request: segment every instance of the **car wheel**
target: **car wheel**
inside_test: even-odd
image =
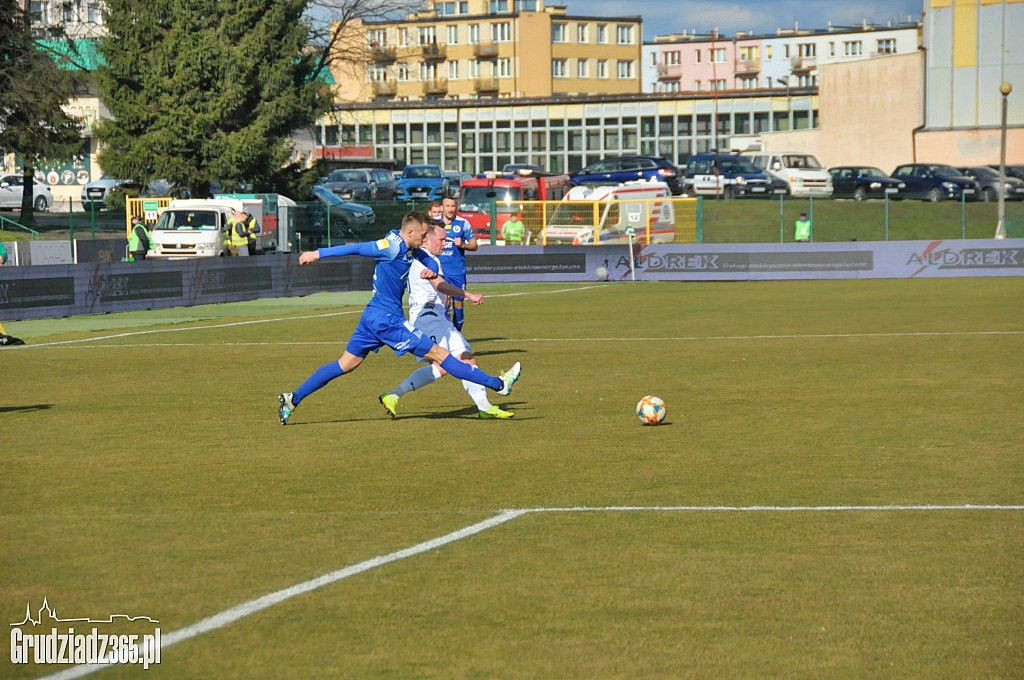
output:
[[[33,206],[35,211],[40,212],[46,211],[48,206],[47,199],[43,196],[37,196],[34,200]]]
[[[930,189],[927,195],[927,200],[934,203],[940,202],[942,197],[939,188],[934,187]]]
[[[728,185],[724,187],[723,193],[723,197],[728,200],[734,199],[736,194],[736,190],[734,186]]]
[[[987,202],[991,201],[996,200],[996,192],[991,187],[987,187],[982,190],[981,195],[981,200]]]
[[[854,189],[853,196],[854,200],[859,201],[864,201],[866,192],[863,186],[859,186]]]

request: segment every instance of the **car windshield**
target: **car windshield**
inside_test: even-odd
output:
[[[863,177],[877,177],[881,178],[888,177],[883,171],[877,168],[871,167],[867,167],[863,168],[860,168],[860,175]]]
[[[329,175],[328,180],[330,182],[366,182],[367,180],[365,173],[359,171],[349,170],[335,170]]]
[[[803,154],[788,154],[783,156],[783,162],[786,168],[814,169],[821,169],[821,165],[814,156]]]
[[[514,202],[521,200],[521,189],[517,187],[499,187],[471,186],[463,188],[460,204],[460,210],[467,212],[486,213],[490,211],[490,203],[492,199],[496,201],[498,212],[504,214],[520,210],[517,206],[510,205]]]
[[[409,167],[403,173],[403,177],[408,178],[441,178],[441,173],[438,168],[426,167]]]
[[[214,230],[218,228],[217,213],[213,211],[182,211],[173,210],[162,213],[153,229],[158,230]]]
[[[982,167],[972,167],[966,169],[970,174],[985,178],[998,179],[999,175],[999,172],[993,169]]]
[[[943,165],[935,165],[931,167],[932,172],[937,175],[948,176],[961,176],[964,174],[952,167],[953,166]]]
[[[752,174],[761,173],[760,169],[751,163],[746,161],[732,160],[721,160],[720,165],[722,172],[738,174]]]

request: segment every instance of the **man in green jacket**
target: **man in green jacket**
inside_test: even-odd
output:
[[[147,253],[152,247],[152,242],[150,233],[143,219],[137,215],[132,218],[132,225],[129,238],[129,252],[135,261],[145,260]]]

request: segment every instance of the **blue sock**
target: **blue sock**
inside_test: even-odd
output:
[[[454,307],[454,311],[453,316],[454,317],[453,324],[457,330],[461,331],[464,323],[464,308],[460,307]]]
[[[458,359],[453,355],[449,354],[440,364],[443,369],[456,378],[488,387],[496,391],[501,389],[503,385],[501,379],[488,375],[474,365],[466,363]]]
[[[324,386],[332,380],[344,374],[337,361],[333,361],[318,368],[300,387],[295,390],[292,401],[294,405],[298,405],[303,399]]]

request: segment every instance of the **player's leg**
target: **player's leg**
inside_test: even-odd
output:
[[[464,298],[460,297],[451,297],[452,323],[456,330],[461,331],[464,323]],[[452,275],[454,276],[446,276],[445,280],[449,283],[458,288],[465,289],[466,285],[466,276]]]
[[[505,396],[509,394],[513,385],[518,379],[521,372],[521,367],[518,361],[514,366],[497,377],[491,376],[477,367],[460,360],[446,350],[435,344],[424,356],[458,379],[481,385],[497,391],[499,395]]]

